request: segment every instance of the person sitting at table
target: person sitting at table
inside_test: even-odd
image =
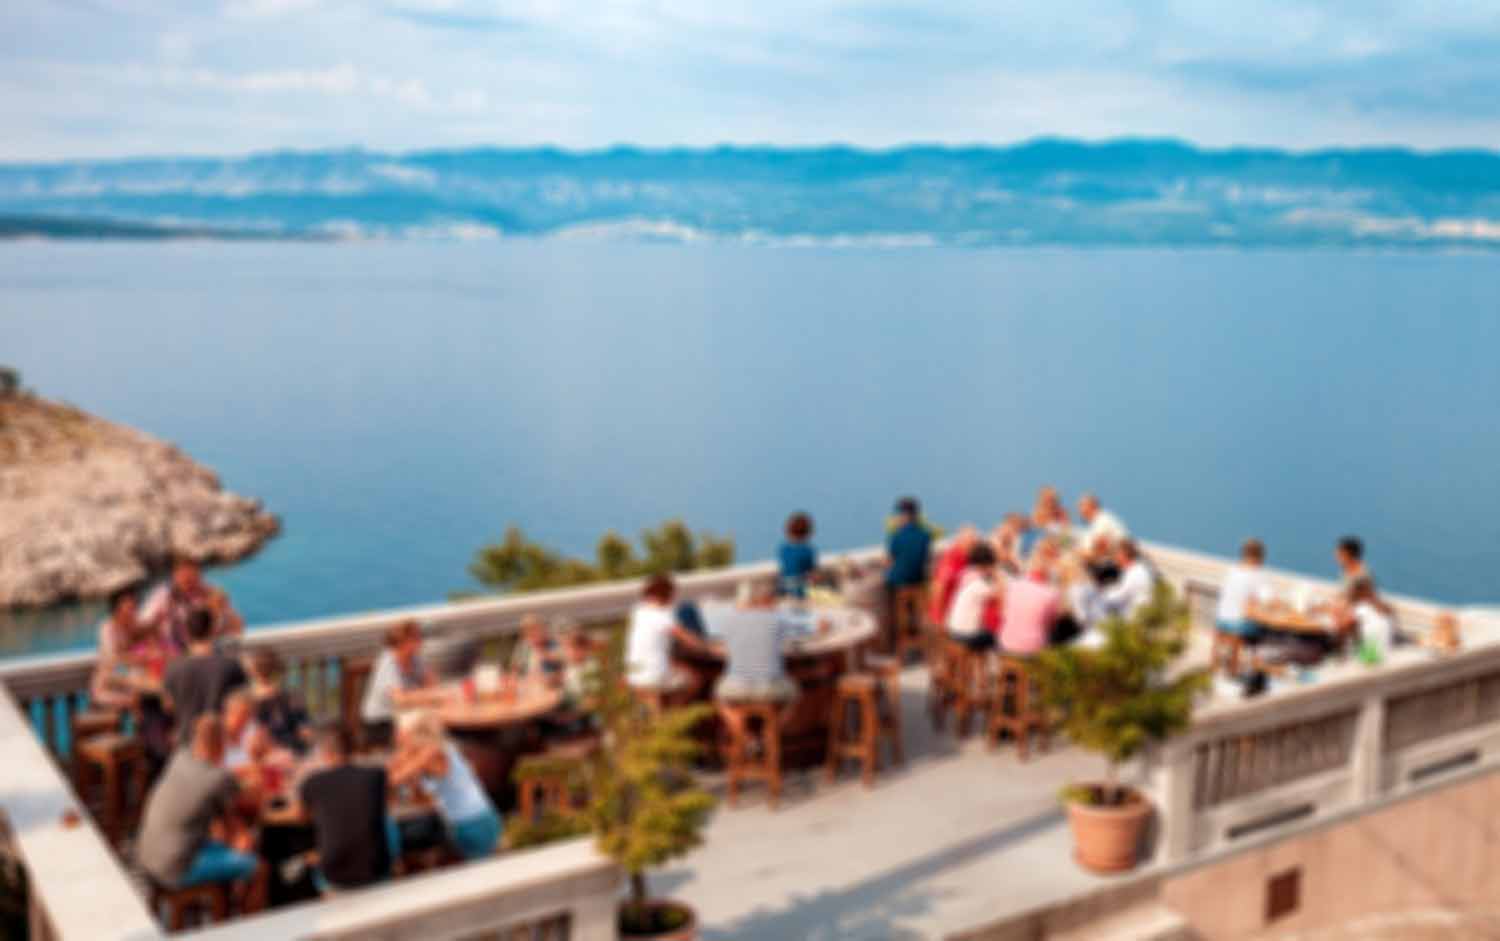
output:
[[[1115,546],[1114,562],[1121,574],[1116,582],[1098,591],[1092,617],[1089,621],[1090,628],[1105,618],[1114,616],[1129,619],[1142,607],[1151,601],[1154,593],[1156,577],[1133,540],[1125,539]]]
[[[361,705],[361,716],[364,727],[364,745],[371,748],[388,747],[394,738],[394,719],[397,709],[415,707],[432,702],[437,680],[421,657],[422,630],[415,620],[405,620],[386,631],[384,647],[374,665]]]
[[[1353,588],[1360,579],[1374,580],[1364,560],[1364,548],[1362,540],[1350,534],[1341,538],[1336,544],[1334,551],[1335,562],[1340,571],[1340,592],[1327,603],[1327,610],[1336,630],[1346,635],[1353,632],[1357,621],[1354,611]]]
[[[1398,634],[1394,609],[1380,597],[1373,578],[1367,576],[1354,579],[1349,589],[1349,604],[1360,649],[1370,651],[1377,660],[1383,660],[1397,641]]]
[[[1264,570],[1265,550],[1261,540],[1250,538],[1241,545],[1239,562],[1229,569],[1220,588],[1215,620],[1215,629],[1221,633],[1236,636],[1249,643],[1255,643],[1262,633],[1260,625],[1251,616],[1257,603],[1272,592],[1272,585]]]
[[[1039,490],[1037,499],[1031,514],[1031,523],[1036,534],[1034,538],[1049,535],[1062,539],[1070,538],[1072,527],[1069,515],[1056,487],[1044,484]]]
[[[254,835],[232,814],[239,788],[234,777],[221,766],[224,749],[223,726],[217,714],[198,715],[187,736],[190,746],[176,751],[148,795],[135,849],[136,859],[151,881],[163,889],[176,889],[208,884],[234,884],[240,891],[242,911],[249,913],[264,907],[270,871],[253,853]]]
[[[309,714],[302,697],[283,687],[285,668],[281,657],[271,647],[262,647],[253,651],[247,658],[250,689],[254,706],[254,721],[266,734],[274,746],[286,750],[297,757],[307,753],[312,734]]]
[[[1002,521],[991,534],[990,541],[995,551],[999,568],[1007,575],[1020,575],[1025,571],[1024,554],[1021,547],[1023,534],[1029,528],[1025,517],[1018,513],[1012,512],[1006,514]]]
[[[508,671],[517,678],[540,677],[553,678],[561,673],[562,660],[557,641],[541,618],[534,614],[527,614],[522,617],[519,635],[508,662]]]
[[[804,512],[796,512],[789,517],[785,526],[785,540],[778,549],[779,577],[777,588],[778,596],[799,599],[805,598],[808,585],[818,566],[817,551],[810,541],[814,526],[811,516]]]
[[[752,585],[745,603],[715,619],[714,630],[725,656],[725,670],[715,686],[715,700],[720,718],[735,738],[742,739],[746,732],[741,715],[731,708],[737,703],[768,702],[784,706],[798,698],[798,688],[785,673],[784,650],[788,643],[802,636],[803,630],[798,624],[776,611],[776,590],[769,584]],[[779,714],[783,722],[792,715],[792,709],[782,709]]]
[[[562,707],[575,712],[585,711],[589,706],[589,700],[598,671],[598,666],[593,642],[586,631],[576,626],[565,635],[563,643],[564,666],[562,684],[563,697]]]
[[[128,678],[131,672],[144,666],[143,660],[147,655],[147,638],[152,633],[149,628],[143,629],[137,619],[137,600],[135,590],[126,588],[116,591],[109,599],[109,615],[98,627],[98,653],[90,683],[90,698],[95,705],[112,709],[128,709],[135,703],[135,692]],[[154,648],[164,657],[165,649],[158,643]]]
[[[1078,510],[1083,526],[1076,539],[1077,548],[1100,584],[1108,584],[1120,575],[1114,564],[1115,549],[1118,544],[1129,538],[1128,530],[1117,516],[1101,506],[1099,498],[1094,493],[1086,493],[1079,499]]]
[[[432,712],[420,711],[402,716],[399,728],[396,751],[388,765],[389,787],[396,788],[418,783],[434,798],[452,844],[466,861],[494,853],[502,832],[502,821],[465,756],[447,737],[441,721]]]
[[[230,603],[226,593],[203,580],[199,562],[181,555],[174,562],[170,579],[156,588],[148,597],[140,612],[140,618],[144,623],[160,630],[179,651],[185,651],[190,640],[187,628],[191,613],[203,609],[212,613],[214,638],[228,638],[237,636],[243,632],[243,620]]]
[[[673,609],[675,586],[670,574],[658,573],[647,578],[639,601],[633,606],[630,617],[626,647],[627,682],[633,689],[663,692],[679,685],[672,667],[672,649],[674,641],[690,649],[708,649],[706,642],[676,621]]]
[[[1062,616],[1062,595],[1058,587],[1051,582],[1039,557],[1035,567],[1027,572],[1025,577],[1010,580],[1006,585],[1002,606],[1001,630],[998,639],[1000,649],[1007,654],[1022,656],[1034,654],[1050,644],[1064,643],[1078,632],[1076,622],[1069,617],[1067,630],[1059,630],[1059,622]]]
[[[186,745],[199,716],[220,711],[228,693],[247,684],[247,678],[239,660],[220,652],[215,645],[216,619],[211,611],[200,608],[189,612],[185,629],[187,640],[186,655],[172,662],[168,667],[162,683],[168,709],[173,713],[177,726],[179,744]]]
[[[967,566],[962,576],[946,621],[948,635],[976,652],[995,649],[996,634],[986,625],[986,611],[999,605],[1004,592],[1004,585],[999,580],[996,572],[997,562],[993,548],[987,542],[978,542],[970,549]]]
[[[315,737],[313,768],[297,787],[297,799],[312,824],[319,865],[314,880],[324,893],[363,887],[383,880],[391,874],[393,862],[399,855],[400,837],[396,826],[388,811],[388,777],[385,767],[353,763],[353,739],[348,730],[334,723],[321,729]]]
[[[939,555],[933,571],[928,599],[928,620],[934,624],[943,624],[945,621],[960,579],[968,565],[969,554],[979,538],[977,530],[973,525],[963,524],[948,545]]]

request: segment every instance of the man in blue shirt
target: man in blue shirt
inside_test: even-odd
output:
[[[887,636],[894,629],[896,598],[901,589],[922,586],[927,582],[931,547],[931,534],[922,523],[919,502],[913,497],[904,497],[896,503],[896,524],[889,536],[887,546],[888,562],[885,581],[890,615],[888,619]],[[921,618],[921,606],[919,602],[914,617]]]

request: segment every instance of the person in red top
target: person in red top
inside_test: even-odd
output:
[[[929,598],[928,621],[933,624],[946,624],[948,611],[958,587],[959,581],[967,565],[970,552],[978,540],[978,533],[975,527],[966,524],[960,528],[952,540],[940,555],[934,569]]]

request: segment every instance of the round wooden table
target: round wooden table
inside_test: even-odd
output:
[[[450,697],[434,711],[469,762],[496,806],[503,810],[510,810],[515,804],[515,791],[511,778],[512,769],[521,756],[540,749],[541,737],[536,727],[539,720],[556,710],[562,701],[562,692],[541,685],[524,684],[509,697],[494,693],[479,693],[471,700],[464,695],[461,684],[449,684]]]
[[[785,672],[800,691],[782,733],[782,750],[785,766],[794,770],[820,766],[826,757],[828,730],[837,678],[860,667],[860,653],[877,638],[878,626],[874,617],[862,610],[846,607],[809,609],[807,614],[816,624],[827,618],[830,629],[788,643],[784,649]],[[722,654],[699,651],[680,651],[674,657],[679,667],[693,678],[692,700],[708,703],[726,666]],[[712,641],[714,604],[705,604],[702,611]],[[708,733],[710,746],[718,740],[717,720]]]

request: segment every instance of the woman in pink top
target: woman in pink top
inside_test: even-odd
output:
[[[1057,587],[1044,579],[1028,578],[1012,580],[1003,596],[1003,616],[1001,620],[1000,647],[1003,653],[1021,655],[1033,654],[1047,646],[1052,629],[1061,608],[1061,594]]]

